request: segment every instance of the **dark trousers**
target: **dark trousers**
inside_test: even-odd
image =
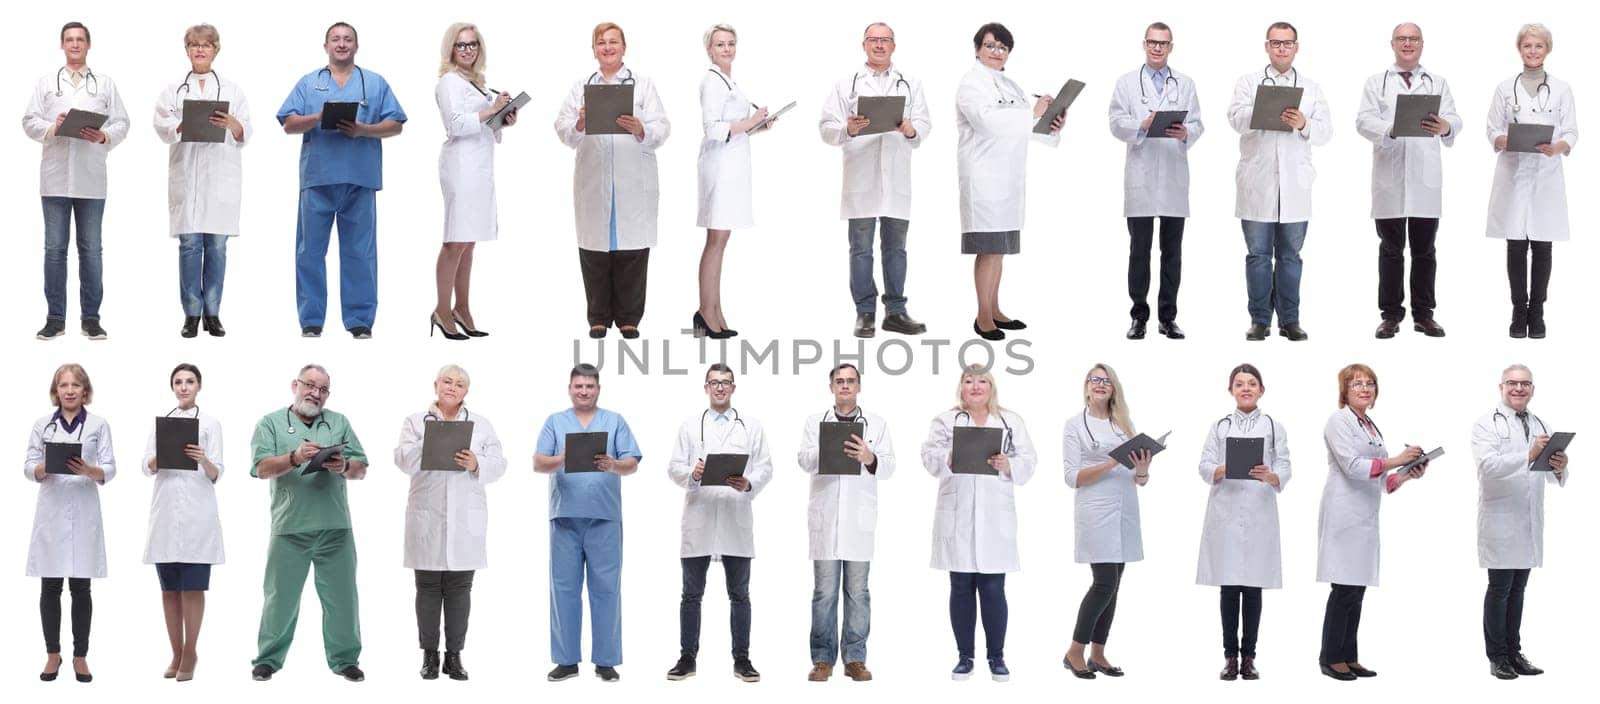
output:
[[[1150,260],[1156,217],[1129,217],[1127,223],[1130,239],[1128,267],[1128,291],[1133,304],[1130,313],[1132,320],[1148,321],[1150,311],[1146,298],[1150,285]],[[1162,217],[1160,224],[1160,276],[1157,313],[1159,322],[1174,322],[1177,314],[1177,297],[1181,277],[1182,241],[1185,219],[1177,217]]]
[[[1378,262],[1379,266],[1378,303],[1382,319],[1398,321],[1405,318],[1405,251],[1408,241],[1412,258],[1409,281],[1412,303],[1412,317],[1414,321],[1431,320],[1436,306],[1435,285],[1437,264],[1435,244],[1439,218],[1393,218],[1374,220],[1380,240]]]
[[[70,612],[73,641],[73,657],[87,657],[92,614],[92,598],[89,578],[41,578],[40,613],[47,653],[55,654],[60,652],[61,600],[64,580],[70,590],[71,602]]]
[[[1262,588],[1232,585],[1225,585],[1220,588],[1220,606],[1225,656],[1229,658],[1240,656],[1252,658],[1256,656],[1256,646],[1262,607]],[[1239,633],[1242,612],[1243,635],[1242,644]]]
[[[1520,633],[1525,591],[1531,573],[1531,569],[1489,569],[1487,588],[1484,601],[1483,627],[1487,656],[1492,661],[1498,661],[1520,654],[1521,650]]]
[[[1543,305],[1546,301],[1552,266],[1552,243],[1526,240],[1508,240],[1506,255],[1507,272],[1513,306],[1527,306],[1530,316],[1542,317]],[[1528,251],[1532,250],[1531,282],[1529,276]]]
[[[471,592],[475,571],[445,571],[415,570],[416,599],[415,603],[420,647],[428,652],[439,650],[441,615],[444,623],[445,637],[445,649],[452,652],[462,650],[467,632],[471,606]]]
[[[1093,582],[1080,605],[1072,641],[1079,643],[1093,643],[1102,645],[1106,643],[1114,616],[1121,579],[1126,563],[1092,563],[1091,567]]]
[[[1359,662],[1357,640],[1363,600],[1366,586],[1332,584],[1325,610],[1320,658],[1321,664],[1350,663]]]
[[[642,319],[645,307],[650,249],[606,251],[594,251],[579,248],[581,270],[587,302],[587,318],[591,326],[637,326]]]
[[[986,659],[1003,658],[1008,611],[1004,588],[1005,574],[950,572],[950,617],[960,659],[974,658],[976,629],[980,603],[986,644]]]
[[[730,627],[733,658],[749,658],[751,619],[751,606],[749,591],[752,558],[725,556],[720,558],[724,568],[726,589],[730,603]],[[704,595],[707,575],[711,560],[709,556],[682,558],[682,595],[680,603],[680,654],[692,658],[697,657],[701,624],[702,599]]]

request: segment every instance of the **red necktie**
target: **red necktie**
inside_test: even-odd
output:
[[[1408,71],[1403,71],[1399,73],[1402,78],[1406,87],[1409,89],[1411,86],[1411,80],[1412,72]]]

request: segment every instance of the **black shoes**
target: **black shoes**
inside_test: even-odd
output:
[[[1085,669],[1079,670],[1072,665],[1069,658],[1064,656],[1062,662],[1063,666],[1071,672],[1076,677],[1082,679],[1096,679],[1093,663],[1089,663]]]
[[[92,340],[104,340],[108,337],[106,330],[102,327],[97,319],[93,320],[83,320],[81,323],[81,330],[82,334]]]
[[[193,338],[198,335],[201,318],[198,316],[186,316],[182,327],[180,333],[183,338]]]
[[[320,338],[323,331],[323,326],[302,326],[301,334],[303,338]]]
[[[993,341],[1004,340],[1005,334],[1003,330],[999,328],[997,322],[997,328],[993,330],[985,331],[980,328],[978,323],[975,319],[973,326],[974,332],[982,339]]]
[[[1219,673],[1219,679],[1223,681],[1236,681],[1240,673],[1238,659],[1235,657],[1229,657],[1226,661],[1225,666]]]
[[[1527,306],[1513,303],[1512,317],[1509,329],[1509,334],[1511,338],[1521,339],[1528,337],[1529,319],[1529,312]]]
[[[1260,341],[1265,340],[1269,332],[1268,326],[1264,324],[1255,324],[1253,323],[1247,331],[1245,337],[1246,341]]]
[[[588,332],[588,336],[592,339],[601,339],[606,337],[608,332],[608,328],[604,326],[597,326],[591,326]]]
[[[36,338],[40,340],[46,340],[61,336],[65,333],[65,324],[64,320],[52,319],[47,318],[45,325],[36,334]]]
[[[717,330],[712,330],[707,322],[698,311],[693,314],[692,323],[693,336],[698,338],[703,337],[707,337],[713,339],[726,339],[735,336],[737,332],[729,329]]]
[[[1445,329],[1432,319],[1430,319],[1414,320],[1413,330],[1422,333],[1429,337],[1445,337]]]
[[[467,340],[470,336],[461,332],[453,332],[445,330],[437,313],[430,314],[430,338],[436,330],[447,339],[452,340]],[[435,652],[435,660],[437,660],[437,653]]]
[[[1350,671],[1342,671],[1335,670],[1328,665],[1319,663],[1319,667],[1322,674],[1328,677],[1341,681],[1353,681],[1358,679],[1357,675]]]
[[[1535,676],[1543,674],[1545,671],[1535,666],[1525,658],[1522,654],[1518,653],[1510,658],[1509,663],[1516,674],[1520,676]]]
[[[370,327],[364,326],[359,326],[348,329],[353,338],[358,340],[369,339],[372,337],[372,331]]]
[[[926,332],[926,325],[910,317],[906,312],[888,314],[881,327],[886,331],[906,335],[919,335]]]
[[[641,334],[639,330],[636,326],[619,326],[619,334],[625,339],[635,339],[639,338]],[[730,330],[725,330],[729,337],[733,336],[737,332]]]
[[[685,655],[680,657],[672,669],[669,670],[666,676],[669,681],[680,681],[696,675],[696,661],[694,657]]]
[[[1383,319],[1375,332],[1376,339],[1392,339],[1398,332],[1400,327],[1399,320]],[[1422,329],[1418,327],[1419,332]]]
[[[467,325],[460,314],[452,311],[452,316],[459,330],[471,337],[486,337],[490,333],[480,330],[474,329]]]
[[[1510,680],[1515,679],[1519,676],[1517,672],[1514,668],[1510,660],[1506,659],[1491,661],[1490,674],[1495,677],[1502,680]]]
[[[1147,321],[1134,319],[1126,334],[1126,338],[1130,340],[1137,340],[1146,338],[1146,329]]]
[[[1242,659],[1239,668],[1239,674],[1242,679],[1249,681],[1257,680],[1261,677],[1254,665],[1254,656],[1247,656]]]
[[[994,321],[997,328],[1003,330],[1016,331],[1026,329],[1027,325],[1022,321],[1017,318],[1012,320],[1000,321],[998,320]]]
[[[1358,664],[1347,663],[1348,670],[1358,678],[1370,678],[1378,676],[1376,672],[1363,667]]]
[[[735,677],[745,682],[756,682],[760,681],[760,674],[753,666],[748,657],[740,657],[735,659],[733,666],[733,672]]]
[[[423,662],[420,671],[421,678],[425,680],[434,680],[438,678],[440,673],[440,659],[438,651],[434,650],[423,650]]]
[[[1308,334],[1297,322],[1285,325],[1281,325],[1279,329],[1279,335],[1287,338],[1291,341],[1304,341],[1308,339]]]
[[[349,665],[342,669],[337,673],[346,680],[352,682],[360,682],[364,681],[364,673],[357,665]]]
[[[620,674],[611,666],[596,666],[594,672],[596,677],[607,683],[617,683],[620,679]]]
[[[1103,674],[1110,677],[1122,677],[1126,673],[1119,667],[1107,665],[1103,666],[1095,662],[1092,659],[1087,662],[1088,668],[1091,672],[1095,672]]]
[[[875,336],[876,330],[875,312],[858,312],[856,317],[855,326],[853,332],[854,336],[860,338],[871,338]]]
[[[579,667],[575,664],[570,665],[558,665],[547,674],[547,680],[553,682],[564,681],[576,677],[579,673]]]
[[[273,678],[276,670],[270,665],[263,663],[254,666],[251,674],[253,681],[267,681]]]
[[[459,651],[446,651],[444,658],[442,671],[452,680],[459,681],[465,681],[469,679],[468,673],[464,668]]]
[[[1158,333],[1170,339],[1178,340],[1185,339],[1186,335],[1178,325],[1173,321],[1159,323],[1158,328]]]
[[[202,327],[210,336],[217,337],[221,337],[225,336],[226,332],[222,325],[219,316],[211,315],[213,316],[204,316],[202,320]]]

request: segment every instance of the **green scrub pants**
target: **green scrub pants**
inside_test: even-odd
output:
[[[281,671],[296,628],[302,592],[309,567],[316,565],[314,580],[321,606],[323,638],[327,664],[334,673],[359,662],[361,647],[356,584],[357,558],[353,533],[349,528],[270,536],[264,582],[264,600],[258,638],[258,656],[251,664],[266,664]]]

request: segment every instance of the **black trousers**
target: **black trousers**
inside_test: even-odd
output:
[[[1129,217],[1127,223],[1130,239],[1128,267],[1128,291],[1133,304],[1129,314],[1133,320],[1148,321],[1150,311],[1146,298],[1150,285],[1150,258],[1155,229],[1155,217]],[[1174,322],[1177,314],[1177,298],[1181,277],[1182,253],[1182,241],[1185,219],[1176,217],[1162,217],[1160,224],[1160,277],[1157,314],[1159,322]]]
[[[439,650],[441,614],[444,622],[446,651],[459,651],[463,649],[468,626],[471,606],[471,592],[475,571],[445,571],[415,570],[416,599],[415,603],[420,647],[427,652]]]
[[[1506,260],[1511,299],[1514,306],[1527,306],[1530,314],[1542,316],[1543,305],[1546,301],[1553,260],[1551,242],[1523,240],[1507,240]],[[1531,282],[1529,278],[1528,251],[1532,250]]]
[[[650,248],[612,251],[594,251],[579,248],[579,256],[587,303],[587,318],[591,326],[637,326],[642,319],[645,307]]]
[[[1357,640],[1365,586],[1332,584],[1325,610],[1319,663],[1326,665],[1359,662]]]
[[[1487,656],[1492,662],[1506,659],[1521,653],[1520,630],[1524,600],[1524,594],[1532,569],[1489,569],[1487,588],[1484,601],[1483,627]]]
[[[1240,656],[1252,658],[1256,656],[1256,647],[1262,608],[1262,588],[1232,585],[1225,585],[1220,588],[1220,606],[1225,656],[1229,658]],[[1241,643],[1239,631],[1242,612],[1243,638]]]
[[[749,658],[752,611],[749,589],[753,557],[722,556],[720,560],[724,568],[725,588],[730,604],[730,626],[731,654],[736,659]],[[702,606],[708,572],[712,560],[710,556],[680,558],[682,570],[682,594],[680,600],[680,655],[695,659],[698,654],[702,621]]]
[[[1077,643],[1092,643],[1102,645],[1106,643],[1115,613],[1118,593],[1125,563],[1091,563],[1093,583],[1081,601],[1073,634],[1073,641]]]
[[[1378,262],[1379,266],[1378,303],[1383,319],[1398,321],[1405,318],[1405,251],[1408,239],[1412,258],[1409,281],[1412,301],[1412,318],[1416,321],[1431,320],[1436,306],[1435,289],[1437,266],[1435,243],[1439,222],[1439,218],[1395,218],[1374,220],[1380,240]]]
[[[71,602],[70,612],[73,641],[73,657],[87,657],[93,608],[89,578],[41,578],[40,612],[42,628],[48,654],[60,653],[61,599],[64,580],[70,590]]]
[[[1005,594],[1005,574],[950,572],[951,589],[949,606],[952,628],[957,644],[959,658],[973,659],[975,650],[975,636],[980,604],[985,637],[986,659],[1003,659],[1008,617],[1008,606]]]

